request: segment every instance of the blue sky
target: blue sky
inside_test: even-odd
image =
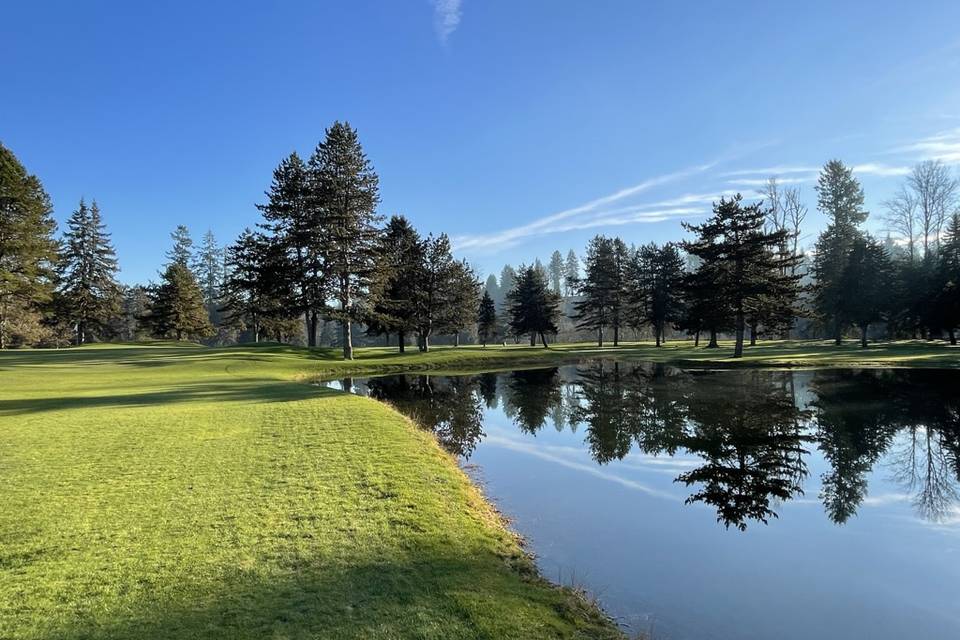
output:
[[[21,2],[5,6],[0,24],[0,139],[43,181],[54,201],[57,219],[64,221],[81,196],[98,199],[117,246],[125,282],[154,279],[175,224],[188,224],[197,238],[209,228],[225,243],[259,218],[256,207],[278,161],[294,149],[307,156],[332,120],[347,119],[356,127],[381,179],[383,214],[404,213],[424,232],[447,232],[482,273],[583,245],[595,233],[619,234],[632,243],[682,238],[679,219],[694,220],[708,211],[711,199],[732,189],[750,193],[771,173],[798,184],[813,210],[815,169],[834,156],[858,168],[872,212],[870,228],[881,230],[882,203],[916,161],[934,156],[960,166],[960,3],[954,2],[594,2],[439,0],[384,0],[377,2],[205,2],[201,3]],[[812,236],[823,222],[811,213],[807,229]]]

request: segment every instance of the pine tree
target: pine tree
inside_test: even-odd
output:
[[[551,291],[542,272],[532,265],[528,267],[521,266],[515,285],[508,295],[510,322],[510,328],[515,335],[530,334],[530,346],[535,346],[537,337],[541,340],[544,347],[548,346],[544,334],[557,332],[560,298],[555,292]]]
[[[56,225],[53,219],[50,200],[38,178],[28,173],[12,152],[0,143],[0,349],[14,344],[34,342],[40,330],[39,324],[41,306],[50,300],[54,287],[54,267],[57,261],[57,244],[53,237]]]
[[[325,310],[330,291],[330,275],[327,271],[325,251],[324,201],[320,194],[315,192],[318,188],[315,177],[295,151],[279,163],[274,171],[270,187],[266,194],[268,203],[258,206],[266,221],[262,226],[270,235],[266,238],[272,245],[270,265],[271,279],[276,287],[275,294],[282,299],[288,315],[303,315],[308,347],[317,346],[317,330],[320,316]]]
[[[853,244],[860,234],[858,227],[867,217],[867,212],[863,210],[864,194],[851,169],[838,160],[830,160],[821,172],[816,189],[818,194],[818,207],[830,220],[827,228],[817,239],[813,269],[816,282],[814,292],[814,307],[825,324],[831,328],[836,345],[841,343],[843,331],[851,320],[843,315],[847,293],[842,285],[843,275],[848,263]]]
[[[169,264],[176,263],[188,268],[191,268],[193,264],[193,242],[188,228],[184,225],[178,225],[170,236],[173,241],[173,247],[165,254]]]
[[[581,297],[574,305],[577,328],[592,329],[597,332],[598,346],[603,346],[604,331],[606,327],[614,327],[614,341],[616,346],[618,338],[620,318],[623,305],[623,278],[625,263],[624,257],[625,248],[622,242],[601,236],[597,236],[588,243],[584,277],[579,284],[579,293]]]
[[[661,346],[668,324],[681,320],[683,309],[683,294],[684,262],[676,246],[671,242],[660,247],[653,242],[638,249],[631,257],[628,273],[629,284],[628,311],[634,326],[639,327],[649,325],[653,330],[657,347]]]
[[[78,345],[86,343],[93,332],[101,332],[120,313],[120,288],[115,278],[118,268],[116,256],[97,204],[94,200],[89,208],[82,198],[78,207],[67,221],[59,271],[59,293],[63,302],[61,308],[66,320],[75,326],[75,340]]]
[[[186,339],[200,339],[213,335],[213,328],[210,324],[203,302],[202,293],[190,269],[178,261],[171,261],[162,276],[162,282],[154,293],[149,319],[155,335],[159,337],[173,337],[178,341]]]
[[[558,294],[562,294],[561,284],[565,266],[563,258],[560,252],[555,250],[552,254],[548,266],[548,270],[551,287]]]
[[[953,214],[948,222],[943,240],[940,246],[938,263],[937,288],[934,305],[937,323],[942,329],[946,330],[951,344],[957,344],[956,331],[960,324],[960,211]]]
[[[484,291],[477,313],[478,321],[478,335],[484,348],[488,341],[492,339],[496,336],[497,322],[496,308],[493,300],[488,291]]]
[[[451,288],[454,282],[456,263],[452,256],[449,239],[445,234],[435,237],[430,235],[422,243],[422,260],[418,273],[414,295],[414,314],[418,337],[418,346],[421,351],[429,351],[431,336],[438,330],[442,330],[447,327],[449,312],[447,305],[452,298]]]
[[[453,262],[450,274],[450,280],[445,290],[446,294],[442,302],[442,310],[439,326],[442,331],[453,334],[455,346],[459,346],[460,334],[461,330],[476,325],[481,286],[472,268],[466,261]]]
[[[197,277],[204,298],[204,302],[211,316],[211,322],[215,321],[215,313],[220,295],[223,277],[224,252],[218,244],[212,230],[208,230],[204,235],[201,246],[197,254],[193,270]]]
[[[376,212],[379,201],[379,179],[361,146],[356,131],[346,123],[335,122],[326,132],[325,140],[319,144],[310,160],[311,182],[311,193],[321,214],[324,246],[323,253],[328,275],[332,285],[331,294],[339,303],[338,309],[328,315],[341,323],[344,360],[353,359],[352,323],[361,321],[365,313],[369,285],[375,270],[379,232],[377,228],[380,218]]]
[[[398,334],[399,352],[404,353],[406,336],[416,330],[416,311],[415,302],[420,271],[424,258],[424,246],[417,232],[404,216],[392,216],[383,232],[375,273],[371,287],[373,306],[368,322],[368,333],[388,335],[392,333]]]
[[[252,330],[254,342],[259,342],[262,323],[271,310],[266,300],[264,285],[269,286],[269,278],[265,272],[266,254],[268,250],[268,241],[264,236],[247,228],[241,234],[235,243],[227,248],[225,258],[226,272],[219,311],[223,313],[223,322],[242,331],[248,328]]]
[[[500,292],[500,296],[497,301],[499,311],[505,312],[508,304],[508,299],[509,292],[513,290],[516,284],[517,274],[513,267],[509,265],[505,265],[501,271],[499,288]]]
[[[845,314],[861,331],[861,347],[867,347],[867,333],[870,324],[883,318],[889,308],[892,271],[892,266],[885,250],[881,244],[868,235],[862,235],[854,240],[848,262],[841,278],[842,287],[846,291]]]
[[[570,249],[566,257],[564,272],[564,280],[566,296],[570,296],[575,295],[580,277],[580,263],[574,251]]]
[[[777,294],[788,279],[782,258],[776,250],[784,241],[785,231],[764,231],[766,212],[756,203],[744,206],[738,194],[730,199],[723,198],[713,206],[714,216],[698,226],[684,223],[684,228],[699,235],[695,241],[683,243],[685,250],[703,261],[714,276],[713,285],[732,308],[736,342],[734,353],[735,359],[742,356],[747,313],[759,298]]]

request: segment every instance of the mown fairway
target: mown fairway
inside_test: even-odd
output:
[[[328,392],[290,379],[315,367],[325,355],[278,347],[211,349],[190,346],[104,347],[57,351],[5,352],[0,357],[0,638],[520,638],[615,637],[616,632],[578,597],[537,580],[515,541],[452,460],[431,439],[388,408],[371,400]]]
[[[306,638],[523,638],[608,637],[616,634],[582,599],[537,580],[527,557],[453,461],[431,439],[388,408],[373,401],[331,392],[302,382],[312,376],[429,368],[511,367],[603,355],[696,364],[730,364],[730,349],[695,350],[687,343],[672,343],[661,349],[645,344],[599,350],[590,345],[562,345],[547,350],[525,346],[441,348],[427,354],[398,355],[387,349],[362,349],[353,363],[340,362],[333,351],[267,346],[212,349],[187,345],[101,346],[55,351],[6,351],[0,360],[0,638]],[[870,347],[771,342],[748,350],[741,364],[957,366],[959,350],[942,344],[896,343]]]

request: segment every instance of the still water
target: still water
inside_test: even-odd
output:
[[[960,377],[959,372],[906,370],[757,371],[688,371],[657,365],[597,361],[576,366],[460,376],[405,375],[341,381],[337,386],[385,400],[436,433],[441,443],[457,456],[528,542],[545,576],[587,589],[631,632],[662,639],[960,638]]]

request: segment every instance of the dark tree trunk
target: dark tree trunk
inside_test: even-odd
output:
[[[542,344],[544,348],[548,348],[548,345],[545,336],[544,332],[540,332],[539,335],[542,342]]]
[[[700,329],[697,329],[694,334],[695,340],[695,345],[694,343],[695,348],[699,346],[700,334],[701,333]]]
[[[405,332],[401,330],[402,331],[398,331],[398,343],[399,353],[405,353]]]
[[[304,324],[308,346],[309,347],[316,347],[316,340],[315,327],[312,322],[311,315],[309,310],[304,312]]]
[[[839,317],[835,319],[834,336],[835,346],[840,346],[842,343],[842,330],[840,321]]]
[[[755,346],[757,339],[757,328],[756,324],[750,324],[750,346]]]
[[[718,348],[717,336],[717,332],[715,328],[710,328],[709,332],[710,336],[707,348]]]
[[[869,324],[861,324],[861,338],[860,342],[861,344],[861,348],[865,348],[868,346],[867,333]]]
[[[598,328],[598,347],[602,347],[603,345],[603,333],[602,328]]]
[[[460,333],[459,330],[455,335],[454,344],[455,348],[460,346]]]
[[[951,327],[948,330],[949,341],[951,345],[956,345],[957,343],[955,329]]]
[[[660,348],[661,344],[661,330],[659,326],[655,325],[654,327],[655,339],[655,346]]]
[[[613,339],[613,347],[617,347],[619,343],[619,325],[614,325],[613,330],[614,328]]]
[[[738,310],[736,314],[735,323],[735,348],[733,358],[742,358],[745,327],[744,315],[742,310]]]
[[[343,349],[343,356],[344,360],[353,360],[352,329],[349,318],[342,321]]]
[[[535,332],[531,332],[530,335],[530,346],[532,347],[536,346],[537,333]]]

